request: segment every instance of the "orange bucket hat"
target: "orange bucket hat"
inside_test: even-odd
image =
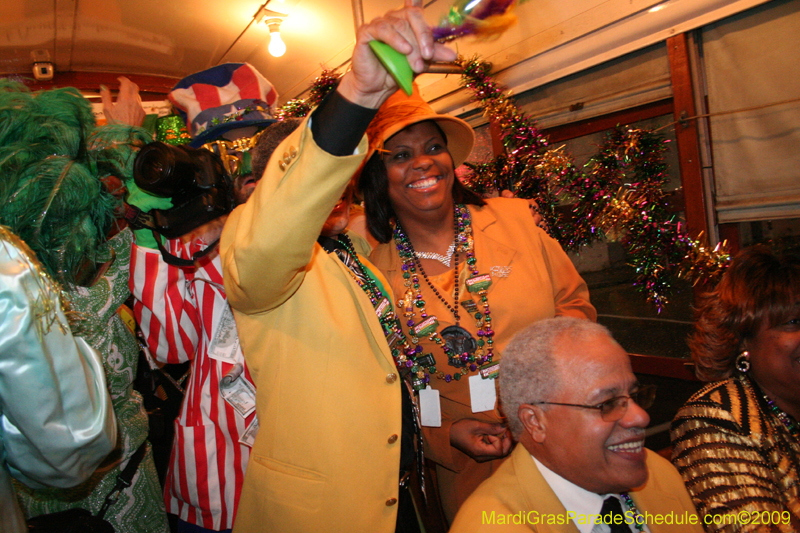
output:
[[[419,122],[430,120],[436,122],[446,135],[448,148],[456,168],[465,161],[471,152],[475,137],[472,128],[463,120],[452,116],[435,113],[429,104],[422,99],[416,82],[410,96],[399,90],[386,100],[368,127],[367,134],[369,141],[369,150],[368,159],[376,150],[382,150],[386,141],[394,135],[406,127]]]

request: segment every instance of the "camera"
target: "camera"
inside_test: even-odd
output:
[[[194,149],[184,145],[174,146],[159,142],[153,142],[143,147],[135,158],[133,175],[136,185],[142,190],[155,196],[171,198],[174,207],[166,210],[152,210],[137,221],[139,226],[149,227],[169,239],[179,237],[202,225],[230,212],[233,207],[233,192],[232,179],[223,166],[219,156],[206,149]]]

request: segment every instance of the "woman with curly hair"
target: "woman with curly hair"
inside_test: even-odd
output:
[[[679,411],[672,424],[673,462],[680,472],[708,531],[800,531],[800,443],[798,439],[800,412],[800,256],[796,254],[777,255],[765,246],[755,246],[741,252],[725,273],[716,289],[706,295],[697,312],[695,330],[689,341],[698,377],[711,383],[694,395]]]

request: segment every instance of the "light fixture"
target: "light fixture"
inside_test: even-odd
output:
[[[286,46],[281,37],[280,32],[280,26],[282,22],[288,15],[284,12],[276,11],[265,7],[271,2],[268,0],[259,10],[255,17],[259,20],[267,25],[270,33],[270,41],[268,47],[268,51],[274,57],[281,57],[286,51]]]
[[[283,19],[275,17],[263,20],[268,26],[270,34],[270,41],[268,47],[269,53],[274,57],[281,57],[286,51],[286,46],[280,35],[280,25]]]

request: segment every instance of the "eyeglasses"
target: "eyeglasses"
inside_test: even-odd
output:
[[[617,396],[595,405],[587,405],[567,403],[541,401],[537,402],[531,402],[530,405],[556,405],[598,410],[603,421],[608,422],[616,422],[625,416],[628,408],[629,400],[633,401],[643,409],[647,409],[652,406],[655,398],[656,389],[655,385],[645,385],[629,395]]]

